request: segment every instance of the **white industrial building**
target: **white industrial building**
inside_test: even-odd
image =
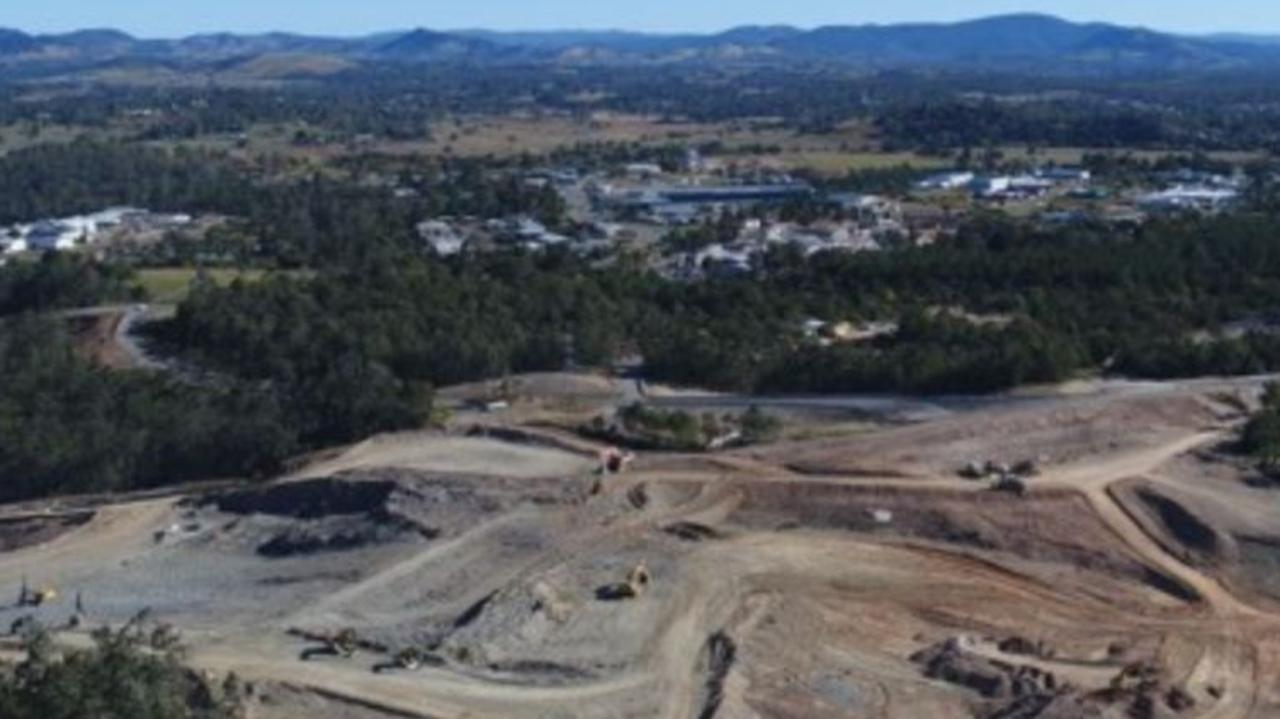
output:
[[[946,172],[931,176],[917,183],[918,188],[924,190],[952,190],[966,187],[977,178],[973,172],[961,171],[959,172]]]
[[[1220,187],[1178,185],[1168,189],[1142,196],[1138,201],[1139,206],[1145,210],[1155,212],[1178,212],[1182,211],[1213,212],[1221,211],[1238,200],[1240,194],[1237,190]]]
[[[55,220],[43,220],[32,225],[25,231],[25,239],[30,249],[46,251],[60,251],[72,249],[79,245],[88,243],[91,239],[91,233],[83,223]]]
[[[23,252],[29,249],[28,241],[23,237],[15,235],[0,235],[0,255],[15,254]]]
[[[6,252],[13,253],[27,250],[48,251],[63,251],[90,244],[117,230],[127,230],[136,232],[162,230],[189,224],[194,220],[188,214],[157,214],[144,210],[128,207],[114,207],[96,213],[53,219],[43,219],[32,223],[17,225],[9,229],[7,235],[0,243]]]

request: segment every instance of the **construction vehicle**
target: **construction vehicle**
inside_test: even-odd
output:
[[[440,657],[429,652],[415,647],[409,647],[396,652],[389,661],[382,662],[373,667],[373,673],[378,674],[395,671],[402,671],[415,672],[427,666],[442,666],[444,662]]]
[[[1039,463],[1035,460],[1024,460],[1013,465],[1012,472],[1017,475],[1024,478],[1029,478],[1039,476],[1040,472]]]
[[[353,656],[359,648],[359,637],[354,629],[347,628],[342,630],[328,640],[327,644],[330,651],[335,655],[344,658],[349,658]]]
[[[415,671],[421,668],[424,660],[424,656],[421,650],[414,648],[406,648],[396,654],[394,662],[397,668],[409,671]]]
[[[628,574],[624,582],[604,586],[597,590],[597,598],[606,601],[616,601],[636,599],[642,596],[648,589],[652,583],[652,576],[645,564],[641,563],[632,569]]]
[[[20,592],[18,603],[18,607],[38,607],[55,602],[58,598],[58,592],[56,588],[51,586],[46,586],[38,589],[32,590],[28,585],[24,577]]]
[[[297,632],[309,641],[320,644],[306,649],[300,655],[301,661],[308,661],[317,656],[331,656],[349,660],[361,648],[362,644],[359,636],[354,629],[346,628],[335,634],[322,634],[303,632]]]
[[[628,574],[627,579],[627,584],[631,589],[634,596],[639,597],[648,589],[652,581],[652,577],[646,565],[642,562],[631,570]]]
[[[991,488],[995,491],[1000,492],[1009,493],[1019,497],[1024,497],[1027,493],[1028,489],[1026,481],[1016,475],[1010,474],[1004,474],[997,479]]]
[[[635,455],[629,452],[624,452],[614,446],[604,450],[600,454],[600,468],[601,474],[607,475],[624,473],[635,460]]]

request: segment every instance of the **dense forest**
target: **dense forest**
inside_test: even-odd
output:
[[[406,65],[392,63],[262,89],[215,84],[206,86],[94,85],[34,97],[19,86],[0,85],[0,125],[14,125],[38,140],[43,127],[59,125],[112,130],[128,141],[192,140],[211,135],[237,135],[263,124],[295,127],[317,141],[344,142],[367,136],[392,140],[427,139],[444,117],[537,111],[580,117],[596,111],[634,113],[661,119],[706,122],[755,122],[767,117],[796,132],[830,132],[854,118],[873,122],[890,146],[935,150],[989,144],[1044,143],[1094,147],[1158,147],[1181,150],[1262,149],[1280,146],[1277,122],[1280,94],[1268,72],[1252,71],[1188,73],[1177,77],[1138,74],[1126,77],[1039,77],[1017,72],[918,70],[853,71],[832,66],[583,66],[557,67],[513,65],[473,67]]]
[[[252,476],[277,471],[280,462],[297,448],[296,436],[271,393],[246,383],[223,389],[193,387],[162,375],[138,372],[118,372],[96,367],[76,354],[63,328],[52,320],[27,315],[9,319],[0,328],[0,474],[0,502],[56,494],[130,490],[155,487],[191,479]]]
[[[1280,367],[1280,337],[1262,333],[1212,334],[1224,324],[1269,312],[1280,300],[1280,255],[1274,248],[1277,222],[1260,216],[1181,221],[1151,226],[1135,237],[1067,230],[1044,231],[996,217],[975,219],[950,244],[859,255],[825,254],[809,260],[778,250],[754,276],[683,285],[642,272],[598,269],[568,255],[466,257],[446,263],[420,257],[306,278],[209,288],[191,297],[167,331],[176,344],[233,373],[260,379],[284,373],[313,347],[333,347],[332,357],[348,350],[377,362],[401,379],[436,385],[529,370],[557,368],[569,361],[597,366],[630,352],[640,352],[650,378],[734,390],[956,392],[991,391],[1024,383],[1058,380],[1082,371],[1109,371],[1144,377],[1255,373]],[[823,345],[805,339],[801,326],[810,316],[832,321],[892,320],[899,331],[869,342]]]
[[[105,263],[94,262],[74,255],[50,253],[33,262],[20,262],[0,269],[0,316],[22,313],[81,307],[140,299],[143,293],[134,280],[133,274],[128,268]]]
[[[1257,459],[1263,471],[1274,477],[1280,465],[1280,384],[1271,383],[1266,386],[1262,399],[1261,407],[1250,419],[1241,432],[1239,447],[1240,451]]]

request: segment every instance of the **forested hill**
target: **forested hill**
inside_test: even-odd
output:
[[[299,55],[361,64],[376,63],[645,64],[649,63],[774,64],[828,63],[864,69],[935,68],[950,70],[1023,70],[1038,74],[1075,74],[1271,67],[1280,63],[1280,46],[1245,36],[1190,37],[1100,23],[1075,23],[1044,15],[1016,14],[956,23],[836,26],[805,30],[789,27],[742,27],[715,34],[656,35],[624,32],[543,32],[503,33],[477,30],[451,32],[417,29],[349,38],[315,37],[283,33],[244,35],[225,33],[199,35],[178,39],[139,39],[117,31],[96,30],[54,35],[32,35],[16,30],[0,31],[0,66],[11,70],[27,65],[98,66],[104,63],[157,64],[168,68],[212,66],[232,60],[240,62],[257,57]],[[336,70],[349,65],[324,64]]]

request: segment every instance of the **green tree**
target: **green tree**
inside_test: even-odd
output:
[[[0,715],[8,719],[236,719],[242,716],[239,682],[230,678],[219,687],[208,683],[195,672],[183,666],[178,645],[168,639],[174,634],[159,627],[150,627],[144,619],[136,619],[118,630],[102,629],[93,633],[94,647],[87,650],[56,650],[48,634],[39,627],[29,627],[22,645],[27,659],[15,665],[0,666]],[[156,635],[165,639],[160,645],[152,641]]]

